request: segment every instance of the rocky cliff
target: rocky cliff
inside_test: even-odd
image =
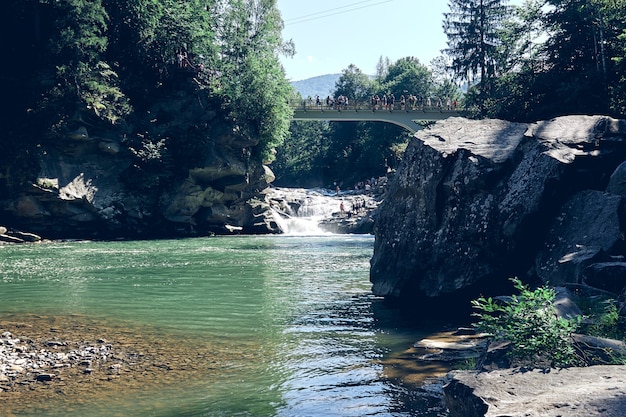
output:
[[[515,123],[499,120],[474,121],[461,118],[452,118],[417,133],[406,151],[402,165],[391,183],[385,200],[380,207],[375,228],[376,238],[370,278],[376,295],[401,298],[417,303],[430,301],[429,305],[449,309],[450,304],[440,302],[508,291],[508,278],[513,276],[555,284],[594,282],[599,286],[608,284],[607,276],[623,276],[626,269],[624,238],[626,223],[623,204],[626,163],[626,121],[599,116],[568,116],[530,124]]]
[[[0,191],[0,225],[36,233],[45,238],[152,238],[203,235],[215,233],[276,233],[280,231],[273,219],[267,199],[263,192],[274,179],[272,171],[252,155],[259,139],[243,129],[228,113],[220,112],[220,103],[212,103],[210,97],[197,88],[190,74],[182,73],[170,83],[144,113],[116,126],[107,125],[85,111],[80,111],[59,130],[41,140],[35,150],[24,147],[22,154],[30,152],[29,167],[16,167],[17,161],[0,160]],[[15,180],[10,174],[18,169],[28,172],[27,180],[9,187]]]

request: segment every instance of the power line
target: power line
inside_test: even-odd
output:
[[[290,22],[290,21],[303,19],[308,17],[326,13],[337,10],[342,9],[356,5],[369,2],[372,0],[365,0],[359,2],[346,5],[326,10],[319,12],[312,13],[298,17],[294,18],[288,19],[284,22]]]
[[[335,11],[360,4],[368,2],[372,0],[366,0],[361,2],[353,3],[348,5],[326,10],[324,11],[313,13],[295,18],[289,19],[285,21],[285,26],[311,21],[346,13],[366,8],[375,6],[393,1],[394,0],[387,0],[372,4],[358,7],[355,7],[351,9],[339,11],[334,13],[329,13]]]

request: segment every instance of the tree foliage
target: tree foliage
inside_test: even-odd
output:
[[[496,37],[487,45],[493,53],[493,60],[485,66],[485,70],[475,71],[480,60],[473,60],[479,50],[471,41],[460,36],[462,28],[472,29],[471,19],[459,19],[464,15],[471,16],[470,8],[482,2],[451,2],[451,10],[444,23],[450,47],[445,51],[453,60],[451,67],[461,78],[468,71],[478,77],[478,91],[468,90],[467,102],[476,102],[479,108],[477,115],[524,121],[530,121],[568,114],[606,114],[621,117],[625,113],[624,96],[625,91],[624,70],[626,15],[626,0],[526,0],[522,6],[513,8],[505,19],[493,18],[500,27],[494,33]],[[487,83],[479,84],[485,73]]]
[[[444,14],[443,28],[447,38],[448,47],[445,52],[452,58],[451,67],[458,79],[465,81],[472,87],[477,82],[479,90],[479,95],[483,96],[488,93],[491,82],[495,77],[499,69],[497,64],[502,60],[499,56],[499,47],[501,43],[500,33],[506,13],[506,8],[503,0],[451,0],[449,3],[450,11]]]
[[[389,65],[385,76],[382,83],[384,89],[392,93],[396,96],[412,94],[425,96],[430,93],[433,85],[433,78],[430,70],[426,66],[422,65],[418,59],[414,57],[404,57]]]
[[[334,96],[342,95],[348,97],[348,100],[360,102],[360,103],[367,102],[372,93],[372,83],[368,76],[362,72],[359,68],[352,64],[342,72],[342,73],[335,86]]]
[[[246,151],[259,161],[271,161],[274,150],[287,136],[291,110],[286,103],[292,92],[279,61],[279,54],[291,52],[292,45],[281,38],[282,20],[274,0],[9,0],[4,5],[2,33],[4,39],[13,39],[0,45],[2,55],[14,57],[15,65],[7,65],[0,69],[0,81],[7,93],[5,106],[12,110],[1,117],[10,135],[0,138],[0,145],[14,154],[23,152],[26,144],[39,145],[43,141],[66,135],[78,126],[87,126],[98,131],[115,130],[126,137],[130,146],[138,152],[146,146],[159,149],[160,156],[176,159],[169,163],[179,166],[180,173],[200,160],[211,140],[206,121],[218,115],[249,143],[259,143]],[[176,104],[170,112],[162,106],[155,110],[157,103],[164,100]],[[183,69],[176,57],[183,54],[187,57]],[[185,122],[182,112],[189,116]]]
[[[273,153],[275,147],[281,144],[288,133],[291,110],[287,103],[292,91],[277,57],[279,53],[290,50],[290,46],[282,41],[281,32],[283,25],[275,0],[234,0],[218,2],[216,10],[221,17],[216,39],[220,47],[219,69],[222,73],[229,75],[221,80],[220,88],[233,117],[243,129],[248,129],[248,134],[259,138],[260,146],[255,150],[260,159],[270,163],[274,158]]]
[[[312,187],[322,187],[328,184],[328,164],[325,158],[327,154],[330,141],[329,123],[312,121],[292,121],[290,127],[290,133],[283,146],[278,148],[275,162],[271,166],[276,175],[276,183],[285,186]]]

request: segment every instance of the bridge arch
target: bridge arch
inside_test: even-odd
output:
[[[294,112],[292,120],[315,120],[338,121],[370,121],[391,123],[402,127],[412,133],[414,133],[421,129],[428,122],[446,119],[450,117],[460,116],[459,110],[453,109],[443,109],[435,107],[401,105],[397,103],[391,108],[375,108],[368,104],[357,103],[346,106],[327,106],[323,104],[319,105],[308,103],[304,101],[291,106]]]

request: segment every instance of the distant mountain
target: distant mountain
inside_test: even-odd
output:
[[[291,85],[300,93],[303,98],[310,96],[313,98],[318,94],[322,99],[334,92],[336,81],[340,78],[341,74],[328,74],[297,81],[292,81]]]

